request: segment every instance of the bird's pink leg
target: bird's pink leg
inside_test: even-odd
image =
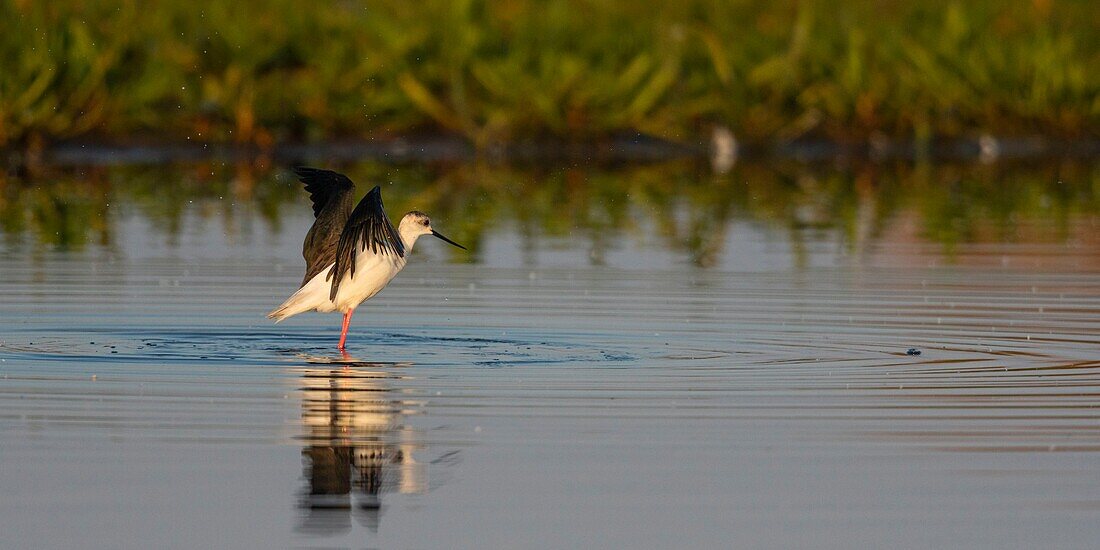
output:
[[[341,335],[338,347],[338,350],[342,351],[345,350],[345,343],[350,321],[354,312],[354,308],[347,311],[344,315]]]

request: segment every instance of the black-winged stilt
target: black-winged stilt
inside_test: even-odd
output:
[[[303,253],[306,263],[306,273],[300,288],[280,306],[267,315],[278,322],[293,315],[312,310],[323,312],[339,311],[344,314],[338,350],[344,351],[349,322],[356,307],[382,290],[405,266],[408,255],[419,236],[429,234],[460,248],[464,247],[433,230],[428,216],[418,211],[411,211],[403,216],[397,229],[389,220],[383,208],[380,187],[376,186],[352,209],[353,182],[343,174],[327,170],[299,167],[294,170],[310,195],[316,220],[304,240]]]

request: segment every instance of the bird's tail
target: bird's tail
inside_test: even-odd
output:
[[[278,323],[291,316],[317,308],[308,292],[304,292],[305,286],[289,298],[277,308],[267,314],[267,318],[273,319]]]
[[[326,277],[326,271],[322,270],[300,288],[276,309],[268,313],[267,317],[276,321],[277,323],[291,316],[308,311],[315,310],[322,312],[335,311],[335,306],[329,298],[331,285]]]

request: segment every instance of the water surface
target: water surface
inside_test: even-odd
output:
[[[596,547],[1093,547],[1100,533],[1100,194],[1096,167],[1076,165],[830,168],[743,166],[718,177],[685,163],[616,168],[516,169],[480,166],[409,167],[367,164],[345,167],[357,180],[382,182],[391,215],[414,207],[430,212],[437,228],[471,248],[470,255],[422,239],[405,273],[355,314],[346,357],[334,351],[340,317],[313,313],[273,326],[263,317],[301,281],[300,243],[311,220],[305,196],[285,174],[216,165],[82,170],[0,183],[0,519],[1,547],[242,547],[371,548]]]

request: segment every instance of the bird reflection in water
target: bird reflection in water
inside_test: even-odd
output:
[[[298,505],[304,512],[300,531],[326,533],[351,529],[351,515],[371,530],[377,530],[383,494],[388,492],[421,493],[426,491],[426,469],[414,460],[413,451],[418,450],[416,431],[403,424],[403,419],[416,404],[396,397],[391,384],[402,377],[393,371],[400,365],[345,361],[301,368],[299,382],[301,391],[304,488]]]

